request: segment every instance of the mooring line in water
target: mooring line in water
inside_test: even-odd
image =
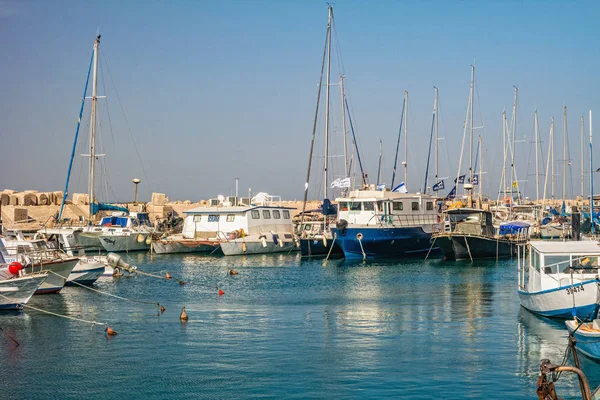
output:
[[[4,329],[0,327],[0,330],[6,334],[6,336],[7,336],[15,343],[16,343],[17,346],[20,346],[20,343],[10,335],[6,332],[5,333]]]
[[[160,279],[168,280],[172,280],[176,281],[181,285],[188,284],[192,282],[187,282],[180,279],[174,278],[170,276],[167,272],[168,276],[162,276],[145,272],[138,269],[137,270],[136,268],[135,273]]]
[[[96,289],[90,287],[79,283],[74,281],[69,282],[79,286],[92,291],[112,297],[127,301],[129,301],[143,304],[147,304],[156,305],[160,310],[161,304],[157,302],[144,301],[126,298]],[[48,271],[58,276],[62,276],[52,271]]]

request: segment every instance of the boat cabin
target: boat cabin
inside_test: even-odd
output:
[[[530,241],[528,248],[529,252],[528,263],[523,259],[519,269],[519,287],[529,292],[536,292],[559,288],[563,286],[571,285],[573,281],[578,282],[596,279],[600,262],[600,245],[595,241],[570,241],[566,242],[554,241]]]
[[[348,197],[338,198],[338,218],[346,220],[349,224],[372,225],[384,224],[398,226],[416,226],[439,223],[437,206],[435,197],[429,195],[402,193],[378,190],[358,190],[349,192]]]
[[[113,212],[110,216],[102,217],[100,224],[101,226],[110,227],[117,227],[128,228],[138,226],[143,226],[152,227],[149,217],[148,213],[142,212],[133,212],[129,213],[121,212]]]
[[[470,235],[492,237],[495,235],[493,223],[493,217],[491,212],[479,209],[465,208],[458,208],[454,209],[450,209],[445,212],[443,231]]]
[[[261,234],[267,232],[289,233],[291,240],[293,232],[293,226],[290,212],[291,208],[275,206],[242,206],[220,207],[208,206],[210,207],[201,207],[184,211],[185,217],[182,235],[184,239],[228,239],[246,235]]]

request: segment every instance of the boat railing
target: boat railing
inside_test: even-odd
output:
[[[384,228],[387,227],[413,227],[427,225],[438,225],[440,222],[437,215],[424,214],[410,215],[386,214],[374,214],[369,220],[366,225],[368,226],[377,225]]]

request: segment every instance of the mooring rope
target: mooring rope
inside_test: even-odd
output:
[[[0,327],[0,330],[15,343],[16,343],[17,346],[21,345],[20,344],[19,342],[6,332]]]
[[[328,260],[332,251],[335,241],[337,237],[337,235],[338,234],[334,233],[333,238],[329,251],[325,260],[326,261]]]

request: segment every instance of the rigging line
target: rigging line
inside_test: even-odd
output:
[[[474,79],[474,88],[475,94],[477,98],[477,102],[479,114],[481,121],[481,128],[482,132],[481,134],[482,138],[485,138],[485,124],[482,111],[481,110],[480,99],[478,89],[477,79]],[[480,192],[482,193],[484,192],[483,187],[485,180],[482,179],[482,177],[479,177],[479,181],[478,184],[481,185],[480,188]]]
[[[110,115],[108,103],[108,98],[105,98],[104,104],[105,104],[107,114],[109,123],[109,127],[113,146],[114,149],[116,149],[116,144],[113,132],[111,117]],[[105,85],[105,80],[103,75],[103,71],[102,64],[100,64],[100,72],[103,89],[105,94],[107,93]]]
[[[116,96],[124,117],[126,124],[128,132],[133,143],[136,154],[141,165],[142,170],[146,180],[148,183],[148,188],[153,191],[151,182],[149,178],[145,168],[137,146],[126,114],[118,92],[114,83],[107,60],[107,58],[104,53],[102,49],[100,49],[101,55],[102,53],[102,58],[106,66],[108,74],[112,84],[115,91]]]
[[[345,68],[342,56],[341,55],[341,49],[334,18],[332,16],[332,29],[335,37],[334,44],[336,51],[336,59],[338,66],[338,72],[343,75],[345,74]]]

